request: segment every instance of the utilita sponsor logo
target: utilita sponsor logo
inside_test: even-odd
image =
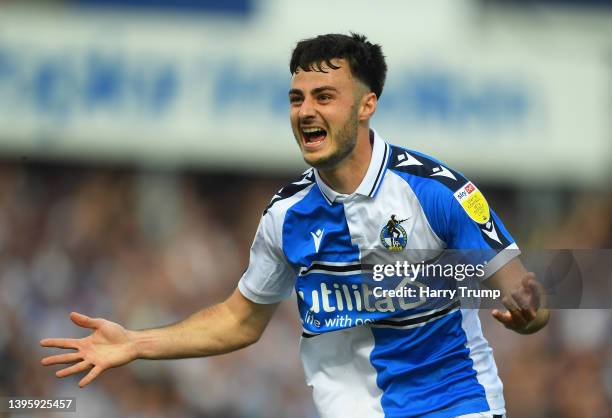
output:
[[[413,308],[422,304],[426,301],[425,297],[414,300],[407,300],[403,298],[394,298],[388,297],[380,298],[376,298],[371,287],[366,284],[351,284],[351,285],[339,283],[320,283],[319,287],[310,291],[310,300],[307,300],[304,291],[298,291],[299,297],[310,306],[310,311],[314,313],[325,312],[329,313],[338,311],[375,312],[394,312],[398,310],[404,310]],[[423,284],[411,281],[408,277],[399,283],[398,288],[412,286],[422,288]]]

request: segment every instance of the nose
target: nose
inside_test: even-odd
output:
[[[312,99],[308,97],[306,97],[301,104],[299,110],[298,115],[300,120],[308,119],[314,117],[316,112],[315,111],[314,103]]]

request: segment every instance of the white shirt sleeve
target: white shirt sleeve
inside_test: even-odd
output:
[[[276,303],[291,296],[295,282],[296,274],[289,264],[282,249],[282,222],[277,222],[274,218],[275,213],[269,211],[261,220],[251,247],[249,265],[238,284],[238,288],[245,297],[256,303],[267,304]]]

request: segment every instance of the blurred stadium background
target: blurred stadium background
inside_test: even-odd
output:
[[[283,304],[260,343],[243,351],[217,358],[174,361],[140,362],[109,372],[83,391],[77,388],[78,378],[55,379],[52,370],[38,365],[43,353],[37,342],[45,336],[85,336],[67,318],[71,310],[111,319],[134,329],[171,323],[230,294],[248,261],[248,250],[262,210],[277,189],[304,169],[289,127],[287,112],[288,57],[296,40],[326,32],[360,31],[384,46],[390,74],[373,126],[389,141],[435,155],[475,180],[523,248],[612,248],[612,1],[485,0],[284,2],[280,0],[164,1],[144,0],[0,1],[0,396],[77,396],[77,417],[134,417],[315,418],[310,391],[305,385],[298,355],[299,324],[293,299]],[[556,311],[550,325],[536,336],[523,337],[507,331],[481,312],[484,330],[493,346],[505,389],[510,418],[612,418],[612,331],[610,310]]]

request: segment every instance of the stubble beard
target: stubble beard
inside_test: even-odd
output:
[[[304,155],[304,161],[311,166],[317,169],[326,170],[332,169],[336,167],[352,153],[357,143],[358,119],[357,105],[352,105],[349,118],[343,126],[338,131],[333,134],[334,141],[337,146],[337,149],[329,155],[316,159],[309,159]]]

